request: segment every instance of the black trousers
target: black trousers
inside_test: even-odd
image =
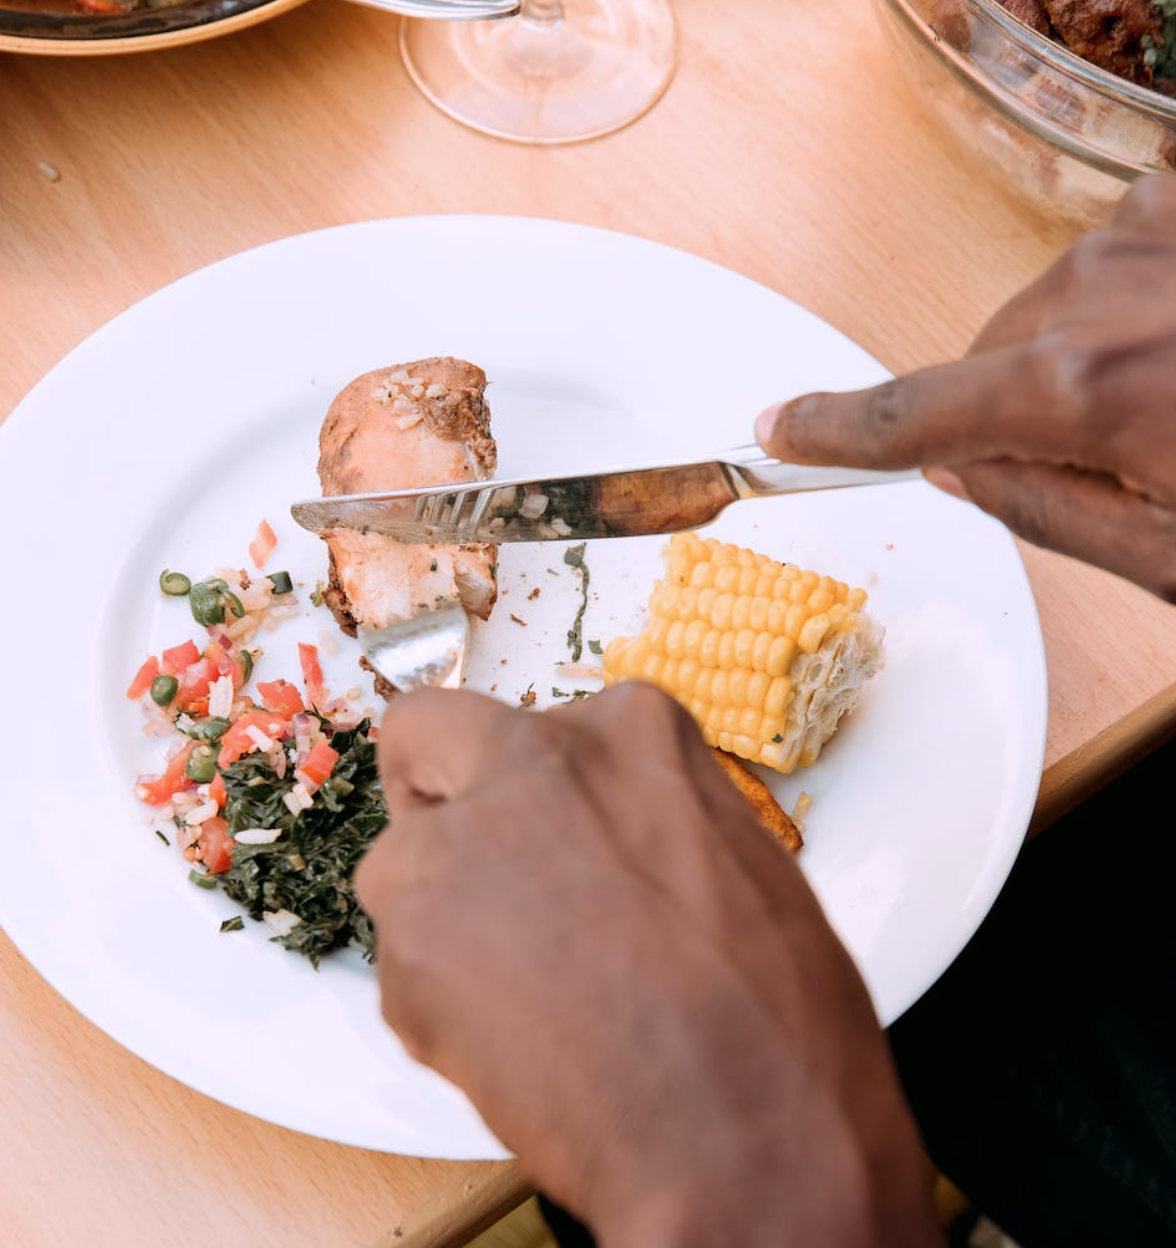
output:
[[[978,1207],[1025,1248],[1176,1248],[1176,747],[1173,742],[1027,845],[987,921],[947,973],[889,1032],[899,1073],[932,1160]],[[591,1245],[591,1236],[563,1211],[545,1204],[545,1215],[564,1248]]]

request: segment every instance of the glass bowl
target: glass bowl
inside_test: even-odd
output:
[[[1017,20],[994,0],[874,0],[882,25],[929,111],[953,134],[962,150],[999,181],[1042,212],[1087,227],[1105,222],[1132,180],[1145,173],[1176,169],[1176,100],[1102,70]]]

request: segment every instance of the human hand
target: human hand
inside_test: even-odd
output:
[[[997,313],[961,361],[919,371],[864,392],[808,395],[766,410],[757,421],[757,438],[768,452],[787,461],[881,468],[926,467],[929,480],[996,515],[1029,541],[1071,554],[1132,579],[1169,601],[1176,601],[1176,175],[1159,175],[1143,179],[1127,194],[1111,226],[1081,239],[1043,277]]]
[[[534,1182],[591,1226],[609,1248],[713,1243],[913,1246],[937,1242],[920,1150],[865,989],[793,860],[778,847],[710,757],[692,720],[670,699],[648,685],[628,684],[553,712],[529,715],[473,694],[426,692],[393,701],[380,728],[379,754],[391,821],[356,873],[357,892],[376,926],[384,1014],[412,1054],[462,1087]]]

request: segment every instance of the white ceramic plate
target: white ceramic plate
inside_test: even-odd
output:
[[[458,1092],[408,1059],[379,1019],[374,973],[352,952],[330,958],[320,972],[268,941],[264,927],[218,933],[233,904],[187,883],[187,863],[153,836],[131,788],[136,774],[157,769],[161,744],[140,734],[140,712],[122,693],[143,656],[194,633],[183,601],[160,599],[155,580],[164,566],[205,577],[217,565],[241,565],[257,522],[267,516],[281,538],[270,568],[287,567],[306,588],[324,573],[324,548],[287,518],[290,501],[316,493],[316,433],[331,398],[354,374],[430,354],[464,355],[487,369],[503,473],[562,470],[746,443],[753,415],[771,399],[815,387],[849,388],[878,380],[884,370],[840,334],[775,293],[709,263],[641,240],[569,225],[526,220],[453,217],[372,222],[279,241],[197,272],[133,307],[79,346],[36,387],[0,432],[0,574],[7,589],[0,627],[7,668],[3,755],[8,764],[0,923],[40,972],[87,1016],[144,1059],[214,1098],[291,1128],[356,1145],[435,1157],[496,1157],[503,1151]],[[972,934],[1002,884],[1030,817],[1041,768],[1046,717],[1045,667],[1034,603],[1016,550],[1003,528],[919,483],[737,505],[713,532],[865,586],[888,633],[889,664],[815,769],[777,783],[787,805],[805,789],[813,795],[804,865],[889,1022],[930,985]],[[588,683],[559,673],[578,590],[559,546],[502,548],[500,606],[475,637],[469,683],[513,702],[532,682],[541,700]],[[635,624],[658,566],[659,538],[589,545],[592,595],[583,636],[605,639]],[[258,675],[297,677],[294,642],[337,633],[326,610],[307,607],[269,642]],[[327,666],[335,689],[357,684],[350,642]]]

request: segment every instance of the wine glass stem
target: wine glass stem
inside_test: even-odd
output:
[[[540,26],[553,26],[562,22],[564,15],[562,0],[524,0],[521,16],[527,22]]]

